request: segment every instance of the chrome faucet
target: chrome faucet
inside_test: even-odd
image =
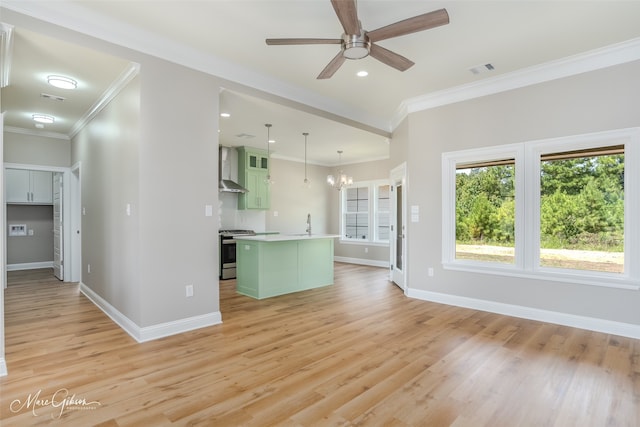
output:
[[[311,220],[310,213],[308,213],[307,218],[307,227],[306,231],[310,237],[311,235]]]

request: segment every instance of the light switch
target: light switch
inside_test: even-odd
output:
[[[207,217],[211,217],[213,214],[213,206],[211,205],[205,205],[205,216]]]

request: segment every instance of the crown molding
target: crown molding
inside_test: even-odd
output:
[[[62,0],[53,2],[14,0],[2,0],[2,7],[15,12],[105,41],[172,62],[242,85],[297,102],[334,115],[382,131],[382,134],[389,134],[389,119],[373,116],[363,111],[313,91],[297,86],[248,68],[212,54],[206,54],[191,47],[111,18],[97,14],[83,7],[81,2],[74,2]]]
[[[403,101],[392,121],[392,129],[396,128],[408,114],[493,94],[580,74],[630,62],[640,60],[640,37],[630,40],[561,59],[530,67],[509,73],[440,91],[430,93]]]
[[[20,127],[4,126],[4,132],[9,133],[21,134],[25,135],[43,137],[49,138],[60,139],[70,141],[69,135],[61,133],[55,132],[45,131],[41,131],[36,129],[18,128]]]
[[[0,87],[5,87],[9,85],[9,78],[11,69],[13,52],[13,26],[5,23],[0,22]]]
[[[279,80],[213,55],[208,55],[169,39],[163,38],[127,24],[92,13],[77,3],[62,1],[52,3],[9,0],[3,0],[2,7],[16,12],[106,41],[173,62],[240,84],[288,99],[386,132],[392,131],[411,113],[541,83],[629,62],[640,59],[640,37],[620,43],[479,81],[406,99],[400,105],[391,120],[371,116],[324,96]]]
[[[69,138],[73,138],[115,98],[126,86],[126,85],[138,75],[140,68],[139,64],[133,63],[129,63],[127,67],[122,72],[114,82],[110,85],[96,102],[71,129],[69,136]]]

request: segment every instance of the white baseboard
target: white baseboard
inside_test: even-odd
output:
[[[91,289],[81,282],[80,287],[80,291],[109,317],[134,339],[140,343],[205,327],[222,323],[221,313],[219,311],[197,316],[145,327],[140,327],[119,311]]]
[[[389,261],[382,261],[366,259],[355,258],[347,257],[334,256],[334,261],[346,263],[363,265],[379,267],[389,268]]]
[[[8,374],[8,369],[7,371],[6,361],[4,358],[0,358],[0,377],[9,375]]]
[[[540,309],[471,298],[408,288],[406,294],[409,297],[439,303],[490,312],[505,315],[550,323],[632,338],[640,340],[640,325],[631,324],[558,312],[549,311]]]
[[[53,268],[53,261],[47,261],[45,262],[22,263],[14,264],[9,264],[6,266],[6,270],[9,271],[28,270],[46,268]]]

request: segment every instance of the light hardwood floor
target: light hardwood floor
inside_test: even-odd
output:
[[[77,285],[61,283],[52,278],[49,270],[10,273],[5,299],[6,358],[10,376],[0,378],[0,423],[3,427],[38,425],[89,426],[153,426],[176,425],[226,426],[252,425],[317,426],[362,425],[419,426],[640,426],[640,341],[615,336],[410,299],[386,279],[386,269],[336,263],[336,285],[260,301],[235,294],[233,280],[221,282],[221,312],[225,323],[139,345],[80,293]]]

